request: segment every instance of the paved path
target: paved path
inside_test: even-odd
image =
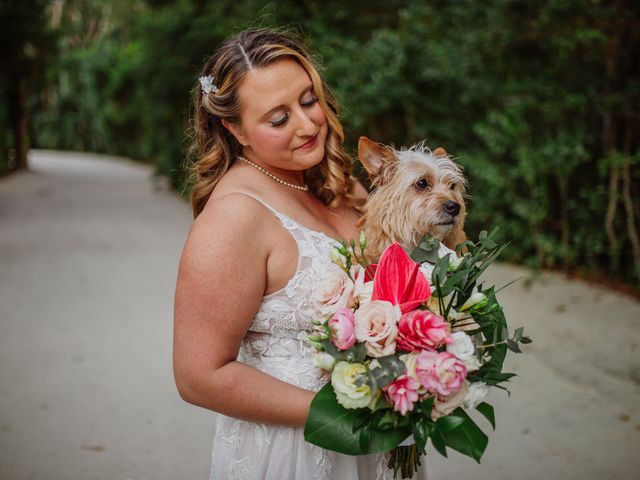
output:
[[[77,480],[207,479],[210,453],[210,414],[182,402],[175,391],[171,370],[172,299],[178,258],[191,221],[190,208],[171,193],[154,187],[150,168],[112,157],[40,151],[31,153],[32,171],[0,179],[0,480],[53,479]],[[529,287],[522,281],[505,289],[500,296],[513,326],[523,325],[535,341],[522,356],[511,356],[508,365],[520,374],[512,383],[510,400],[499,391],[491,396],[497,411],[498,430],[490,435],[490,443],[481,466],[453,452],[447,461],[434,452],[428,458],[432,480],[482,479],[632,479],[640,469],[640,303],[604,289],[546,273]],[[487,282],[501,285],[528,272],[515,266],[497,265],[488,272]]]

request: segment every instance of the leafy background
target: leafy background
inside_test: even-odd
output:
[[[0,0],[0,96],[0,173],[26,167],[26,151],[29,147],[96,151],[122,155],[153,164],[180,190],[182,185],[190,91],[195,84],[204,58],[225,38],[248,26],[286,26],[301,34],[324,66],[324,75],[341,104],[349,151],[353,154],[360,134],[400,147],[425,139],[430,147],[444,146],[464,168],[472,184],[467,229],[473,239],[481,229],[500,224],[502,238],[512,241],[502,258],[538,269],[553,268],[607,283],[640,295],[640,176],[638,151],[640,100],[640,3],[634,1],[562,0],[440,0],[298,1],[110,0]]]

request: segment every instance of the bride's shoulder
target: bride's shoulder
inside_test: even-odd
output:
[[[192,251],[197,255],[210,253],[232,255],[236,252],[246,252],[248,248],[253,255],[267,256],[271,250],[270,233],[274,228],[270,213],[254,198],[250,194],[239,191],[229,191],[227,192],[218,192],[210,197],[201,213],[193,221],[185,247],[186,251]]]

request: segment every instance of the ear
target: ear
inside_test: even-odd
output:
[[[221,121],[222,125],[230,131],[241,145],[246,146],[247,142],[245,138],[243,129],[242,129],[241,125],[234,124],[227,121],[223,119]]]
[[[432,151],[432,153],[433,155],[438,157],[441,156],[448,156],[448,154],[444,148],[443,147],[439,147]]]
[[[358,156],[360,161],[371,177],[376,177],[381,173],[385,165],[396,160],[396,157],[393,149],[373,141],[366,137],[362,136],[359,140],[358,145]]]

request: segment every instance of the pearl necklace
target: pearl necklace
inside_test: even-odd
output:
[[[241,156],[237,156],[238,159],[254,167],[263,173],[270,177],[277,182],[285,186],[303,191],[308,191],[308,187],[306,184],[302,186],[291,183],[283,180],[273,174],[262,167],[251,161]]]

